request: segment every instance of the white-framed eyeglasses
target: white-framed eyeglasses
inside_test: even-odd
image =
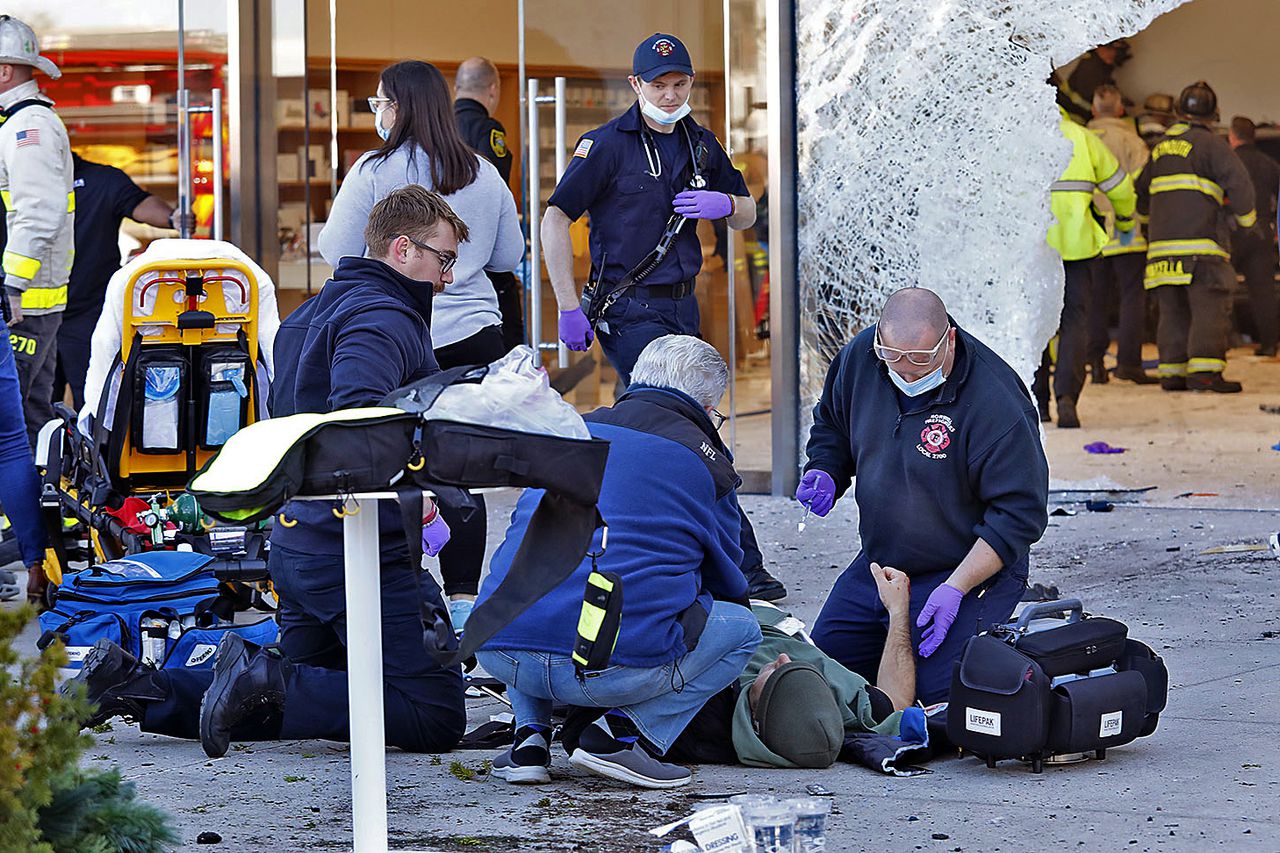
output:
[[[909,363],[915,366],[925,366],[932,363],[947,340],[952,327],[947,328],[938,342],[933,348],[926,350],[904,350],[885,346],[881,342],[877,325],[873,343],[873,351],[878,358],[888,364],[896,363],[905,357]]]
[[[376,113],[383,107],[392,105],[396,102],[390,98],[374,96],[368,96],[367,101],[371,112]]]

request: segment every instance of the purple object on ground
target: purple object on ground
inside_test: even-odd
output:
[[[1127,448],[1117,447],[1113,447],[1106,443],[1100,441],[1085,445],[1083,449],[1088,452],[1094,454],[1114,454],[1126,452]]]

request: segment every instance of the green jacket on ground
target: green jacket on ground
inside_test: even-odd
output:
[[[750,712],[748,689],[762,668],[784,653],[792,660],[812,664],[822,672],[843,713],[845,732],[875,732],[879,734],[894,735],[898,734],[901,712],[895,712],[878,725],[873,720],[867,680],[833,660],[812,644],[793,635],[802,625],[785,611],[768,605],[752,604],[752,610],[761,624],[762,642],[739,678],[740,691],[735,708],[732,724],[732,739],[738,758],[746,766],[796,768],[793,763],[769,750],[756,734]]]

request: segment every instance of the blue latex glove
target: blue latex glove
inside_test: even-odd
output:
[[[586,317],[581,308],[574,308],[567,311],[560,311],[558,325],[560,339],[571,351],[586,351],[594,339],[594,334]]]
[[[917,627],[925,628],[919,648],[919,654],[923,657],[929,657],[943,642],[956,617],[961,602],[965,594],[949,584],[943,583],[937,587],[929,597],[917,620]]]
[[[1136,226],[1126,231],[1122,230],[1117,230],[1117,236],[1119,243],[1122,247],[1129,247],[1134,241],[1137,230]]]
[[[825,517],[830,511],[834,505],[836,488],[833,478],[825,472],[814,468],[804,474],[795,494],[796,499],[801,503],[809,507],[812,512],[820,517]]]
[[[423,526],[422,541],[423,550],[426,555],[433,557],[437,556],[450,539],[451,532],[449,527],[437,510],[435,518],[429,523]]]
[[[733,203],[728,195],[721,192],[705,190],[685,190],[675,196],[673,207],[675,212],[688,218],[701,219],[719,219],[729,216],[733,210]]]

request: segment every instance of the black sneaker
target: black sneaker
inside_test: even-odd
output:
[[[743,571],[748,585],[748,598],[766,601],[778,601],[787,598],[787,591],[784,585],[767,571],[762,565]]]
[[[117,695],[117,690],[131,681],[140,667],[139,660],[122,647],[106,638],[100,638],[84,658],[80,671],[63,685],[61,690],[64,694],[69,693],[73,685],[84,685],[86,698],[93,707],[91,715],[82,722],[82,727],[94,727],[118,715],[130,722],[137,722],[143,717],[143,709],[140,702]]]
[[[1129,381],[1141,385],[1156,384],[1160,382],[1159,378],[1148,374],[1139,366],[1118,366],[1114,371],[1114,376],[1118,379]]]
[[[23,590],[18,584],[16,575],[13,572],[6,569],[0,569],[0,601],[8,601],[16,598],[21,595]]]
[[[551,778],[548,769],[550,765],[550,732],[546,727],[524,726],[516,731],[514,745],[492,763],[491,772],[493,776],[503,779],[511,784],[539,784],[549,782]]]
[[[651,755],[642,745],[638,736],[621,733],[635,730],[629,720],[618,720],[621,725],[617,732],[609,721],[620,716],[613,711],[585,728],[570,756],[570,763],[601,776],[628,784],[651,789],[669,789],[683,786],[691,781],[692,775],[687,768],[663,762]]]

